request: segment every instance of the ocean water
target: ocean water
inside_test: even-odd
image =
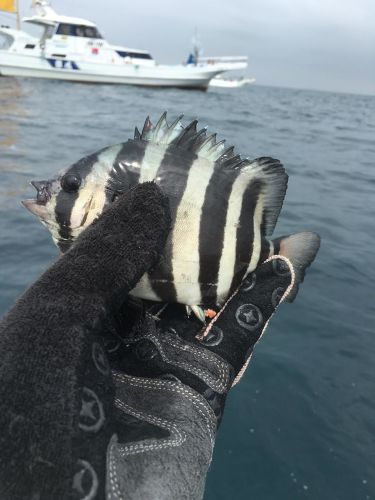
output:
[[[213,463],[208,478],[205,500],[296,500],[369,500],[375,498],[375,330],[374,206],[375,202],[375,97],[251,86],[240,89],[213,89],[205,93],[189,91],[89,85],[0,78],[0,314],[4,313],[19,295],[58,255],[47,232],[33,216],[20,206],[20,200],[34,195],[29,180],[46,178],[85,155],[105,146],[123,141],[131,136],[135,125],[141,126],[148,113],[155,120],[166,109],[172,117],[184,111],[187,120],[196,117],[245,156],[253,157],[270,155],[282,160],[290,175],[288,191],[275,236],[305,229],[316,230],[322,237],[321,249],[293,305],[282,305],[257,348],[251,364],[242,382],[231,391],[216,446]]]

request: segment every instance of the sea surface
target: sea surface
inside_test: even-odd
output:
[[[253,85],[240,89],[214,89],[204,92],[74,84],[68,83],[0,78],[0,314],[4,313],[21,293],[58,255],[46,229],[20,205],[20,200],[34,195],[29,180],[46,178],[85,155],[108,145],[121,142],[131,137],[135,125],[141,126],[148,113],[154,121],[167,109],[171,118],[183,112],[187,120],[196,117],[245,156],[254,157],[269,155],[281,159],[290,175],[288,191],[275,236],[306,229],[317,231],[322,236],[322,246],[314,265],[308,272],[295,303],[282,305],[257,348],[251,364],[242,382],[231,391],[216,445],[213,463],[208,478],[205,500],[308,500],[369,500],[375,498],[375,242],[375,97],[262,87]]]

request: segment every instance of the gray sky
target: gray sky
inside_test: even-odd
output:
[[[249,76],[255,76],[259,84],[375,94],[375,0],[233,0],[229,1],[197,0],[143,0],[139,1],[113,0],[52,0],[52,6],[60,13],[89,19],[96,23],[109,41],[131,47],[148,49],[157,61],[169,63],[180,62],[186,58],[191,47],[191,39],[196,26],[206,55],[248,55],[250,63],[247,72]],[[29,0],[20,0],[24,13],[28,13]]]

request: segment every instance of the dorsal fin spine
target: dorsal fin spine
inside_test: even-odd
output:
[[[166,130],[168,129],[168,127],[166,119],[167,112],[165,111],[160,118],[154,128],[152,132],[151,140],[152,140],[157,143],[162,142],[164,138]]]
[[[229,146],[231,147],[226,148],[217,159],[216,161],[225,167],[228,161],[232,160],[236,155],[234,153],[234,146]]]
[[[225,143],[225,139],[222,140],[214,144],[210,149],[215,149],[215,150],[219,149],[223,147]]]
[[[219,159],[224,149],[225,140],[221,140],[213,145],[209,150],[208,153],[211,159],[215,161]]]
[[[229,158],[222,163],[222,166],[225,168],[235,168],[241,165],[242,165],[242,160],[240,156],[241,155],[236,155]]]
[[[149,136],[149,134],[152,129],[152,124],[150,119],[148,115],[143,126],[143,127],[141,136],[142,140],[147,140]]]
[[[167,144],[171,143],[178,136],[180,132],[180,131],[177,130],[182,127],[181,120],[183,117],[183,115],[179,115],[175,120],[168,128],[164,137],[164,143]]]
[[[225,140],[216,142],[217,135],[215,132],[207,137],[207,126],[197,131],[198,120],[193,120],[184,128],[181,122],[183,115],[178,116],[169,127],[167,120],[167,112],[165,111],[158,120],[155,126],[153,126],[149,117],[147,117],[141,133],[136,127],[133,138],[164,145],[173,144],[182,148],[210,161],[219,162],[225,168],[241,168],[243,161],[240,156],[234,154],[234,147],[230,146],[225,149]],[[263,160],[267,163],[267,157]],[[257,161],[262,162],[263,158]]]
[[[204,141],[206,137],[206,129],[200,129],[202,130],[198,131],[193,140],[192,144],[192,148],[193,148],[195,152],[199,152],[198,151]]]
[[[135,127],[134,134],[134,140],[141,140],[141,134],[137,127]]]
[[[197,120],[193,120],[190,124],[181,131],[179,135],[175,138],[174,143],[175,145],[184,149],[187,151],[194,151],[194,148],[192,146],[197,133],[196,129],[197,125]]]

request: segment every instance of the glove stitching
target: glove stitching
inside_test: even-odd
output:
[[[165,338],[168,338],[168,343],[177,348],[183,351],[187,351],[199,357],[215,364],[216,369],[217,368],[221,375],[220,381],[225,382],[228,378],[228,368],[227,363],[220,358],[215,354],[200,347],[193,346],[185,343],[174,337],[167,332],[164,332],[161,342],[166,342]],[[153,319],[151,314],[147,314],[149,318]]]
[[[228,381],[228,374],[226,374],[223,368],[217,365],[215,366],[218,370],[219,374],[219,380],[215,379],[213,375],[206,370],[199,368],[195,367],[187,362],[179,362],[170,358],[165,352],[162,345],[158,338],[153,335],[149,335],[148,338],[154,341],[160,349],[160,354],[162,355],[163,359],[175,365],[190,371],[195,374],[200,375],[203,380],[210,386],[214,389],[221,393],[223,393],[226,389]],[[189,350],[182,348],[177,344],[173,343],[173,340],[168,342],[174,347],[184,351]],[[212,361],[208,358],[203,355],[201,357],[208,361]],[[199,353],[194,353],[194,351],[190,351],[194,354],[201,354]]]
[[[119,445],[118,448],[121,455],[124,456],[135,453],[140,453],[145,451],[166,448],[172,446],[180,446],[186,439],[186,434],[180,431],[176,424],[152,415],[136,410],[131,406],[116,398],[115,404],[126,413],[155,424],[165,428],[175,435],[174,439],[168,438],[161,440],[158,444],[154,443],[146,444],[146,439],[143,443],[128,445]]]
[[[117,469],[116,460],[114,456],[113,450],[114,448],[114,444],[111,444],[109,452],[109,476],[112,493],[119,500],[124,500],[120,490],[118,477],[117,474]]]
[[[251,353],[246,360],[244,364],[237,375],[233,381],[232,386],[233,387],[239,382],[246,370],[250,362],[252,357],[252,353]],[[264,331],[267,327],[268,323],[268,321],[267,321],[264,327]]]
[[[291,274],[291,281],[289,285],[285,291],[279,302],[274,309],[273,312],[264,325],[261,333],[257,341],[254,346],[259,342],[266,330],[270,321],[274,315],[279,306],[285,299],[289,294],[293,287],[295,282],[295,274],[293,266],[291,262],[287,257],[280,255],[274,255],[267,259],[264,263],[265,264],[274,260],[280,259],[285,261],[288,266]],[[246,370],[250,362],[252,355],[251,353],[240,370],[232,383],[232,387],[238,383],[242,377]]]
[[[207,336],[214,324],[218,319],[232,299],[237,294],[243,283],[243,280],[246,279],[246,275],[240,284],[237,288],[226,301],[223,306],[210,323],[205,330],[197,335],[196,339],[200,341]],[[290,270],[291,274],[291,282],[289,286],[284,293],[284,294],[279,303],[280,304],[287,296],[293,287],[295,282],[295,274],[293,266],[291,262],[287,257],[278,254],[272,256],[262,263],[265,264],[273,260],[280,259],[284,260],[287,264]]]
[[[196,409],[203,417],[205,421],[212,444],[214,441],[214,435],[216,428],[216,419],[211,408],[205,401],[201,400],[199,395],[186,387],[177,387],[177,384],[170,382],[165,382],[152,380],[148,381],[129,376],[125,374],[119,374],[115,372],[113,374],[115,379],[126,384],[127,383],[135,387],[139,386],[148,389],[161,390],[165,390],[169,392],[174,392],[186,397],[191,404],[192,402]]]
[[[177,339],[172,339],[172,337],[168,335],[168,342],[173,346],[183,351],[188,351],[197,356],[203,359],[213,363],[218,370],[220,374],[220,381],[224,383],[228,380],[228,367],[226,363],[220,359],[213,353],[202,352],[202,348],[191,346],[183,343],[179,343]]]
[[[202,406],[207,412],[207,408],[203,405],[201,401],[195,401],[190,399],[191,397],[195,397],[190,392],[183,389],[167,387],[169,386],[166,384],[161,384],[157,388],[158,383],[156,384],[135,383],[135,384],[130,383],[130,385],[137,386],[142,386],[149,389],[163,390],[163,389],[168,391],[178,393],[189,398],[189,399],[189,403],[191,401],[198,411],[203,417],[206,421],[206,425],[208,419],[214,429],[215,425],[211,416],[211,418],[200,409],[198,405]],[[214,437],[211,429],[208,424],[207,427],[210,437],[210,438],[213,443]]]

